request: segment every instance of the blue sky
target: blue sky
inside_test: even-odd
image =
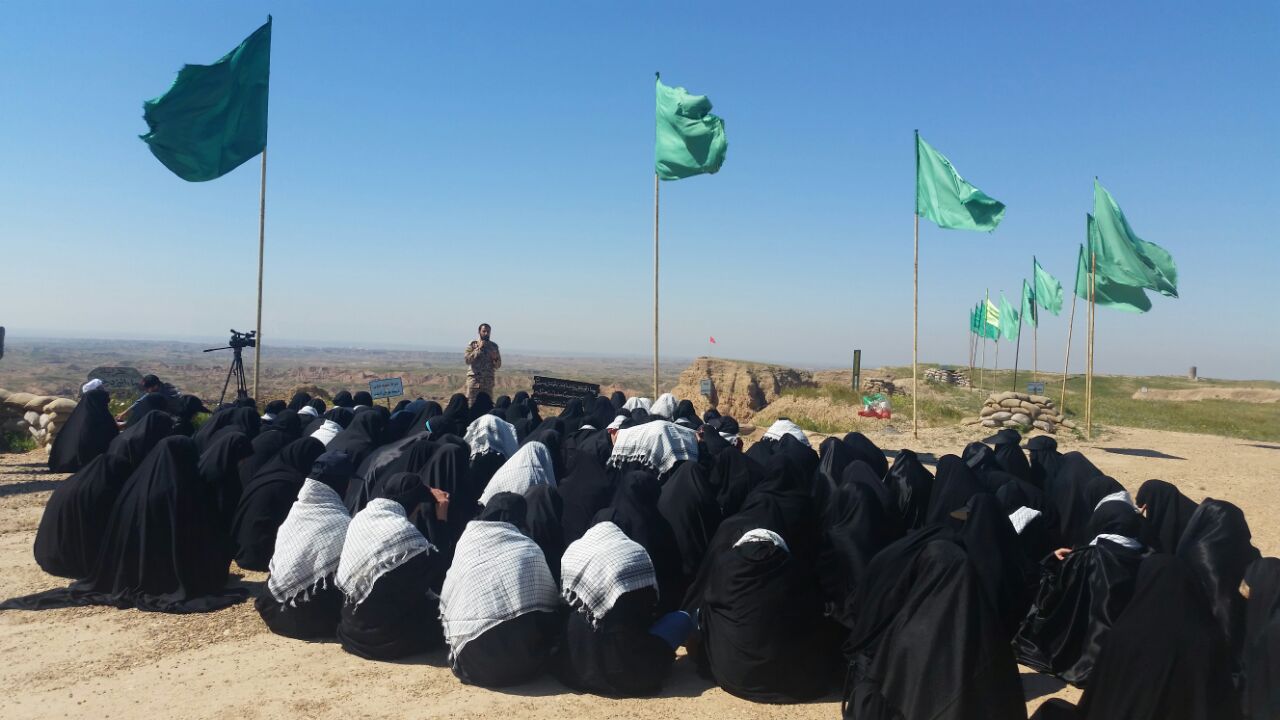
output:
[[[994,235],[921,227],[921,359],[964,363],[968,308],[988,289],[1015,297],[1034,255],[1069,286],[1095,174],[1116,197],[1140,235],[1171,250],[1180,268],[1181,300],[1157,298],[1143,317],[1100,309],[1096,360],[1099,372],[1180,373],[1195,364],[1206,377],[1280,378],[1280,249],[1274,224],[1280,154],[1280,4],[1260,1],[1207,6],[1201,3],[490,3],[9,3],[0,24],[0,240],[5,266],[42,280],[37,300],[17,294],[9,271],[0,311],[15,343],[25,334],[209,337],[253,325],[259,176],[256,159],[216,182],[189,184],[168,173],[140,142],[142,101],[163,93],[183,63],[211,63],[274,14],[264,333],[267,338],[462,348],[482,319],[507,349],[645,355],[651,338],[653,73],[711,99],[726,123],[730,151],[720,174],[662,184],[663,355],[722,355],[808,364],[843,364],[858,346],[867,365],[910,362],[913,135],[915,127],[973,183],[1009,206]],[[1067,310],[1041,323],[1040,366],[1061,369]],[[1072,358],[1084,358],[1080,308]],[[1001,367],[1012,361],[1012,346],[1001,344]]]

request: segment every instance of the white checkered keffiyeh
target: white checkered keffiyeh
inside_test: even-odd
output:
[[[314,588],[337,570],[345,539],[351,519],[341,497],[331,488],[313,479],[306,479],[287,517],[279,527],[274,550],[269,566],[268,589],[277,602],[293,604],[299,596],[305,601]]]
[[[320,441],[323,445],[327,446],[343,429],[339,423],[331,420],[324,420],[320,428],[313,432],[311,437]]]
[[[763,436],[764,439],[781,440],[784,435],[791,435],[801,442],[807,447],[811,447],[811,443],[801,428],[792,421],[784,419],[779,419],[772,424]]]
[[[454,559],[445,579],[440,598],[440,605],[443,634],[450,648],[449,660],[452,665],[467,643],[502,623],[531,612],[556,610],[560,604],[555,582],[540,548],[510,523],[493,521],[470,521],[457,543]]]
[[[476,419],[468,426],[464,438],[470,447],[472,458],[482,454],[496,452],[510,459],[519,448],[519,442],[513,425],[491,414],[484,414]]]
[[[644,409],[648,412],[653,402],[647,397],[633,397],[627,399],[621,409],[632,411],[638,408]]]
[[[1043,514],[1039,511],[1025,506],[1021,506],[1008,516],[1010,521],[1016,532],[1020,535],[1030,522]]]
[[[569,605],[587,614],[594,627],[610,611],[619,597],[628,592],[648,587],[657,589],[656,576],[650,557],[643,547],[631,540],[613,522],[602,522],[593,526],[580,538],[569,545],[561,560],[562,594]]]
[[[435,549],[416,527],[408,521],[404,507],[391,499],[375,498],[350,521],[337,570],[336,583],[345,595],[348,603],[358,606],[367,598],[378,578],[419,554]]]
[[[524,492],[534,485],[545,484],[556,486],[552,461],[549,450],[542,442],[530,441],[508,458],[494,474],[479,498],[479,504],[486,505],[492,496],[501,492],[510,492],[523,495]]]
[[[621,429],[617,433],[612,452],[607,464],[611,467],[619,467],[628,462],[639,462],[659,473],[666,473],[679,460],[696,460],[698,456],[697,436],[694,431],[667,421],[652,421],[634,427]]]
[[[675,397],[670,393],[664,393],[656,399],[649,410],[649,414],[658,416],[668,420],[672,419],[677,407],[677,402]]]
[[[733,547],[737,547],[744,544],[755,542],[768,542],[789,553],[790,553],[789,547],[783,538],[777,533],[771,530],[760,528],[756,528],[743,534],[739,540],[734,543]]]

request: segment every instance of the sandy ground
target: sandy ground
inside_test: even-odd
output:
[[[786,706],[758,705],[735,698],[699,678],[684,658],[678,660],[661,698],[613,700],[572,693],[550,677],[502,692],[462,686],[447,669],[443,651],[394,663],[366,661],[344,653],[337,644],[294,641],[269,634],[248,602],[212,614],[181,616],[97,608],[0,612],[0,718],[139,718],[160,716],[194,718],[508,717],[535,718],[838,718],[838,695],[816,703]],[[1132,490],[1149,477],[1173,481],[1195,500],[1207,496],[1229,500],[1246,510],[1257,546],[1267,555],[1280,554],[1280,483],[1280,445],[1197,435],[1139,430],[1114,430],[1093,443],[1062,442],[1064,449],[1079,449]],[[0,455],[0,598],[61,586],[63,581],[44,574],[30,556],[34,533],[49,492],[63,477],[42,471],[47,456],[40,452],[23,455]],[[909,441],[909,433],[876,432],[871,437],[887,449],[910,446],[922,453],[955,452],[980,434],[966,428],[923,430],[918,441]],[[1029,711],[1049,697],[1078,698],[1078,692],[1051,678],[1023,671]],[[238,573],[246,587],[263,592],[263,573]]]

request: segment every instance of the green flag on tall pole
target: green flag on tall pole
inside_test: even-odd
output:
[[[1096,274],[1121,285],[1153,290],[1169,297],[1177,298],[1177,268],[1170,254],[1159,246],[1139,238],[1129,224],[1123,212],[1108,191],[1095,178],[1094,187],[1094,221],[1095,233],[1093,250],[1096,254]]]
[[[1037,303],[1034,291],[1029,283],[1023,279],[1022,287],[1021,308],[1020,312],[1023,321],[1033,327],[1038,327],[1038,322]]]
[[[264,150],[267,142],[271,31],[271,18],[227,55],[210,65],[185,65],[179,72],[172,86],[161,96],[144,103],[144,117],[150,132],[140,136],[158,160],[182,179],[193,182],[206,181],[221,177]]]
[[[1099,273],[1095,275],[1094,300],[1096,305],[1108,307],[1127,312],[1143,313],[1151,309],[1152,304],[1142,288],[1119,284]],[[1097,234],[1094,218],[1090,215],[1087,219],[1090,241],[1088,246],[1082,245],[1078,254],[1077,274],[1075,290],[1076,295],[1084,300],[1089,300],[1089,265],[1088,248],[1094,244]]]
[[[1056,316],[1060,313],[1063,301],[1063,289],[1061,283],[1043,268],[1033,256],[1034,277],[1033,282],[1033,295],[1039,307],[1046,309]]]
[[[714,174],[719,170],[725,159],[727,151],[727,142],[723,120],[710,112],[713,103],[705,96],[691,95],[682,87],[667,87],[658,78],[656,82],[656,117],[655,170],[661,180],[677,180],[705,173]]]
[[[1007,300],[1002,291],[999,312],[999,326],[1000,332],[1004,339],[1009,340],[1017,340],[1019,333],[1019,314]]]
[[[993,231],[1003,219],[1005,205],[993,199],[961,177],[947,158],[930,146],[917,132],[916,137],[917,154],[916,213],[932,221],[942,228]]]

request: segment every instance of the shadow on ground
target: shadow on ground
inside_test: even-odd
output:
[[[1108,453],[1149,458],[1156,459],[1185,460],[1186,458],[1167,454],[1156,450],[1136,448],[1121,448],[1101,447],[1101,449]]]

